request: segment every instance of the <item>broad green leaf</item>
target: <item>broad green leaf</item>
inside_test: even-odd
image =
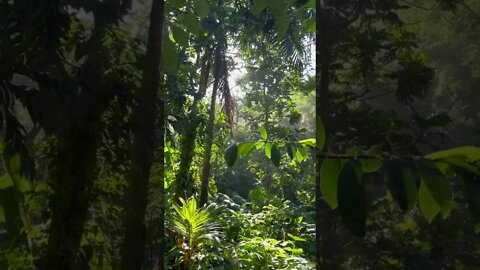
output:
[[[0,177],[0,189],[4,189],[14,185],[14,184],[9,174],[7,173]]]
[[[256,145],[256,149],[258,150],[265,146],[265,142],[257,142]]]
[[[301,140],[297,143],[303,144],[301,145],[306,145],[314,147],[316,146],[316,139],[312,138],[307,139]]]
[[[287,236],[291,238],[292,240],[300,242],[306,242],[306,239],[290,234],[292,233],[287,233]]]
[[[261,137],[265,140],[267,140],[268,136],[266,129],[263,127],[259,127],[259,131],[261,135]]]
[[[301,162],[307,159],[307,153],[304,147],[300,145],[297,148],[296,153],[295,155],[297,160],[300,162]]]
[[[452,198],[453,196],[451,187],[448,179],[439,173],[431,172],[421,172],[422,181],[428,189],[428,190],[432,197],[435,201],[440,207],[443,216],[446,217],[452,209],[453,204],[452,203]]]
[[[189,37],[188,33],[183,30],[182,28],[175,26],[173,26],[172,29],[172,33],[176,43],[182,46],[187,47],[188,45]]]
[[[409,213],[413,209],[416,204],[417,200],[417,185],[415,176],[413,172],[408,163],[403,162],[399,160],[392,160],[385,165],[387,170],[386,176],[388,180],[388,186],[394,200],[398,203],[400,207],[405,213]]]
[[[469,171],[478,175],[480,175],[480,169],[477,167],[459,158],[450,157],[452,158],[448,158],[442,159],[442,160],[451,165],[457,168],[461,168],[461,169]]]
[[[227,148],[225,152],[224,157],[226,161],[228,166],[231,167],[234,165],[237,159],[238,155],[238,146],[237,144],[233,144]]]
[[[179,8],[179,9],[184,7],[186,5],[187,1],[188,0],[171,0],[171,3],[175,5],[175,7]]]
[[[326,140],[326,133],[323,122],[321,118],[322,117],[317,116],[316,119],[316,143],[317,145],[316,146],[321,152],[325,146]]]
[[[287,152],[287,153],[292,160],[295,158],[296,151],[296,147],[294,143],[290,142],[287,142],[286,146]]]
[[[265,144],[265,153],[268,158],[271,159],[271,152],[272,146],[273,144],[269,142]]]
[[[372,173],[376,171],[381,168],[382,163],[380,159],[361,159],[360,162],[363,172],[368,173]]]
[[[271,159],[273,164],[277,167],[281,166],[280,165],[280,159],[281,157],[280,152],[277,145],[275,144],[273,144],[271,148]]]
[[[252,14],[256,16],[260,14],[267,6],[268,2],[268,0],[255,0],[255,1],[252,7]]]
[[[465,146],[461,147],[455,148],[435,152],[425,156],[427,158],[433,160],[441,159],[458,156],[462,156],[466,158],[467,160],[471,161],[475,161],[480,160],[480,147],[470,146]]]
[[[196,0],[194,3],[194,8],[200,18],[203,18],[207,17],[210,10],[210,6],[207,0]]]
[[[281,39],[284,37],[288,30],[288,28],[292,20],[283,16],[281,17],[277,17],[278,38]]]
[[[345,226],[356,236],[362,236],[365,234],[366,228],[367,209],[364,183],[361,179],[358,179],[357,170],[357,164],[351,161],[344,165],[340,174],[338,182],[338,204],[340,215]]]
[[[420,186],[418,197],[420,210],[429,223],[431,223],[440,210],[440,207],[436,202],[430,192],[427,186],[422,179]]]
[[[170,73],[174,72],[176,69],[178,60],[177,51],[174,43],[168,38],[166,38],[164,44],[163,62],[163,66],[165,70],[165,72]]]
[[[277,19],[280,17],[284,17],[286,13],[286,8],[289,6],[285,5],[285,4],[284,0],[268,0],[268,5],[270,9],[273,14]]]
[[[299,150],[297,149],[296,153],[295,154],[295,158],[296,158],[298,162],[302,162],[304,159]]]
[[[339,159],[325,159],[322,163],[320,171],[320,187],[323,198],[332,209],[337,208],[338,204],[337,198],[338,188],[338,179],[343,165],[343,161]]]
[[[199,32],[200,28],[200,23],[196,15],[192,13],[188,12],[179,16],[179,18],[185,26],[190,33],[195,35],[196,34]]]
[[[316,0],[310,0],[303,6],[307,8],[315,9],[316,6],[315,1]]]
[[[238,146],[239,152],[242,157],[245,156],[246,156],[251,153],[251,151],[255,148],[256,144],[255,142],[250,142],[246,143],[239,143]]]

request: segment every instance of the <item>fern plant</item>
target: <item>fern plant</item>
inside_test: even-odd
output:
[[[181,269],[189,270],[194,266],[195,262],[199,260],[199,252],[201,248],[209,244],[219,242],[219,237],[220,233],[219,228],[215,222],[213,222],[210,213],[204,208],[199,208],[196,201],[192,198],[185,201],[184,199],[180,198],[181,205],[173,204],[174,212],[172,216],[170,217],[172,229],[174,231],[176,244],[175,248],[177,248],[180,254],[177,261],[177,265],[181,265]]]

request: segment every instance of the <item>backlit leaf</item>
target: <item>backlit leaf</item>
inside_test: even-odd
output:
[[[343,161],[339,159],[325,159],[322,163],[320,171],[320,187],[322,194],[323,198],[332,209],[337,208],[338,204],[337,198],[338,188],[338,179],[343,165]]]

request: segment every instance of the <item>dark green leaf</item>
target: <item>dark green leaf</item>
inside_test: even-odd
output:
[[[286,145],[287,153],[292,160],[295,158],[296,150],[296,148],[295,143],[289,142],[288,141]]]
[[[207,0],[196,0],[194,3],[194,8],[200,18],[204,18],[207,17],[208,14],[210,9],[210,6]]]
[[[344,224],[355,236],[364,236],[366,229],[366,219],[367,215],[366,208],[366,200],[364,184],[362,180],[358,178],[358,169],[356,168],[358,165],[350,161],[344,165],[339,177],[338,190],[338,205],[341,217]]]
[[[273,164],[277,167],[281,166],[280,165],[280,158],[281,156],[277,145],[275,144],[273,144],[271,148],[271,159]]]
[[[168,38],[166,38],[164,43],[165,49],[164,47],[163,60],[163,66],[165,70],[165,72],[170,73],[174,72],[176,70],[177,64],[178,61],[176,48],[174,43]]]
[[[237,144],[233,144],[227,148],[225,152],[224,157],[226,161],[228,166],[231,167],[234,165],[237,159],[238,155],[238,148]]]
[[[199,32],[200,28],[200,23],[198,19],[195,14],[188,12],[190,13],[181,14],[183,15],[179,16],[180,20],[182,21],[186,28],[190,33],[195,35],[196,34]]]
[[[252,7],[252,14],[256,16],[260,14],[267,6],[268,2],[268,0],[255,0],[255,1]]]
[[[175,26],[173,26],[172,29],[172,33],[175,40],[177,44],[186,47],[188,46],[188,42],[189,36],[182,28]]]
[[[388,186],[391,194],[394,199],[399,205],[402,210],[407,213],[411,211],[416,204],[417,200],[417,186],[416,179],[414,175],[411,167],[409,163],[403,162],[399,160],[392,160],[386,164],[386,170],[387,168],[386,176],[388,180]]]
[[[456,170],[461,177],[464,182],[464,189],[465,197],[468,203],[468,208],[476,222],[480,222],[480,176],[469,171]]]

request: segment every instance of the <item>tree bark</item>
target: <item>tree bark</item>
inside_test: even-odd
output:
[[[221,72],[223,63],[222,54],[222,48],[223,44],[218,43],[216,48],[215,57],[214,83],[213,87],[211,100],[209,113],[209,117],[206,132],[206,138],[202,171],[201,182],[200,202],[200,206],[204,206],[208,200],[208,183],[210,176],[210,172],[211,166],[210,162],[211,156],[211,152],[213,141],[213,137],[215,125],[215,112],[216,98],[221,78]]]
[[[316,92],[316,117],[321,118],[328,133],[334,133],[331,117],[329,90],[330,84],[330,69],[333,45],[329,32],[329,27],[331,27],[329,11],[324,7],[320,0],[316,0],[317,10],[317,31],[316,35],[317,43],[317,66],[316,79],[317,83]],[[323,199],[321,195],[321,180],[320,169],[323,161],[320,150],[316,147],[316,170],[315,193],[316,227],[316,269],[339,269],[334,256],[336,247],[335,233],[333,223],[335,216],[334,212]],[[318,125],[315,130],[319,131]],[[326,142],[325,147],[328,147]]]
[[[127,200],[126,208],[125,236],[121,251],[121,269],[128,270],[134,270],[141,269],[144,257],[145,233],[145,225],[144,221],[147,201],[150,171],[154,156],[155,138],[157,94],[160,86],[161,72],[160,66],[163,43],[164,13],[164,0],[153,0],[150,17],[150,22],[142,85],[135,93],[136,105],[133,111],[132,123],[133,142],[130,149],[131,159],[131,166],[127,175],[128,187],[126,192]],[[164,129],[164,108],[163,104],[164,96],[160,96],[160,117],[159,122],[161,133]],[[163,139],[164,135],[162,132],[160,142],[160,165],[163,169]],[[158,263],[160,269],[164,269],[163,253]],[[163,227],[163,219],[164,209],[160,209],[162,217],[160,226]],[[160,246],[164,245],[164,240],[160,239]]]
[[[194,99],[192,106],[193,107],[188,120],[189,124],[185,133],[182,137],[181,144],[180,164],[178,172],[175,179],[176,190],[175,191],[175,198],[186,197],[190,197],[193,190],[193,184],[190,178],[190,168],[193,160],[195,145],[195,141],[197,133],[197,129],[200,123],[200,118],[198,115],[198,103],[204,96],[206,91],[210,69],[210,64],[211,50],[207,48],[201,60],[201,70],[199,90]]]

